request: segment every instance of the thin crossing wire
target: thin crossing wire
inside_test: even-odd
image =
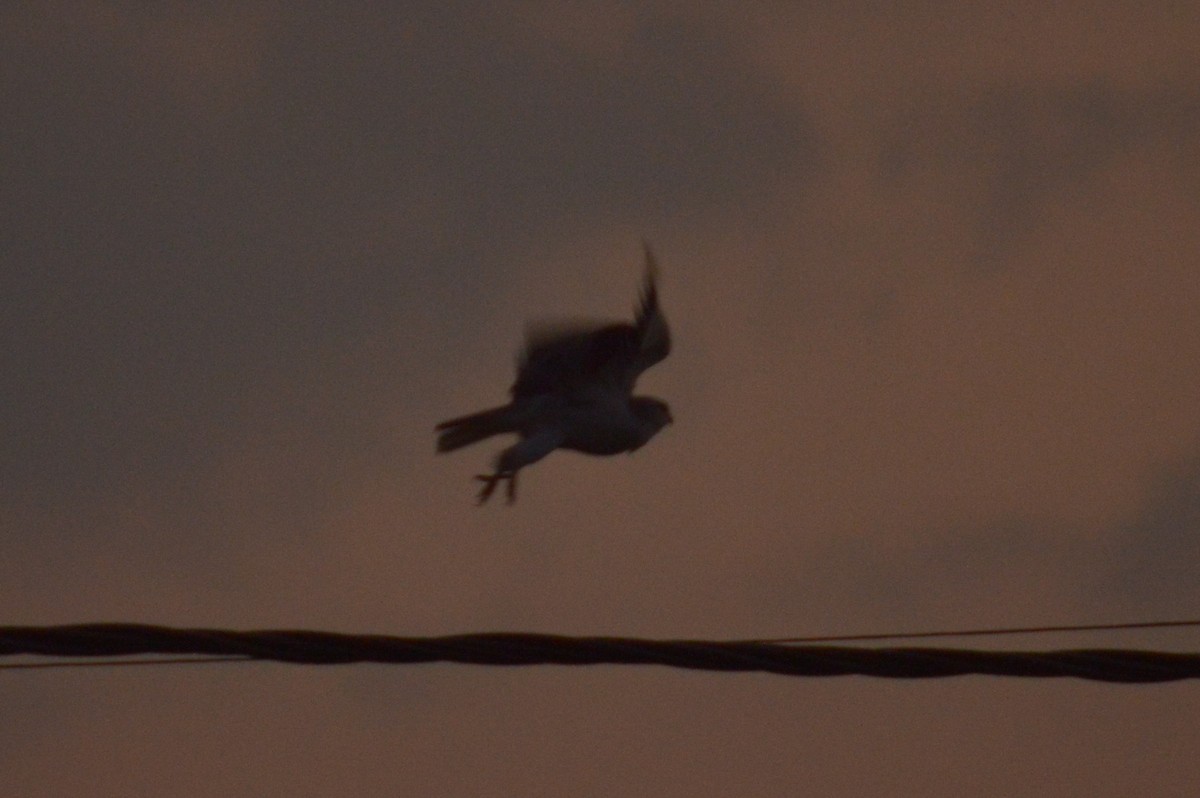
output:
[[[865,634],[812,636],[804,637],[757,639],[748,642],[782,643],[863,642],[889,640],[985,636],[1004,636],[1055,633],[1071,633],[1105,631],[1121,631],[1200,627],[1200,620],[1163,621],[1075,625],[1039,626],[908,632],[896,632]]]
[[[197,662],[196,657],[318,665],[361,663],[417,664],[441,662],[498,666],[547,665],[656,665],[721,672],[759,672],[808,677],[848,675],[911,679],[974,674],[1034,678],[1070,677],[1114,683],[1155,683],[1200,678],[1200,654],[1110,649],[1084,649],[1034,652],[919,648],[872,648],[752,641],[659,640],[616,637],[578,637],[525,633],[487,633],[432,637],[406,637],[344,634],[301,630],[236,631],[212,629],[188,629],[132,624],[87,624],[45,627],[20,626],[0,627],[0,656],[30,655],[89,659],[159,655],[169,660],[139,660],[137,664]],[[0,668],[44,667],[55,663],[18,663]]]

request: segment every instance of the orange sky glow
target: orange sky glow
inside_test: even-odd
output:
[[[499,630],[692,638],[743,638],[1194,618],[1200,603],[1200,11],[1176,3],[1068,2],[1031,14],[1025,5],[838,4],[528,1],[465,9],[437,2],[328,10],[319,4],[10,4],[0,11],[2,368],[0,372],[0,603],[3,625],[122,621],[241,629],[282,627],[413,635]],[[1110,796],[1186,794],[1200,779],[1197,685],[1128,686],[972,677],[914,682],[678,672],[662,668],[302,667],[244,665],[13,673],[0,680],[0,767],[11,795],[683,795]],[[522,474],[519,502],[475,507],[472,475],[486,468],[501,441],[435,457],[433,424],[504,400],[525,322],[544,317],[627,318],[637,295],[642,238],[654,243],[675,350],[637,388],[670,401],[675,423],[634,455],[598,459],[557,452]],[[1021,648],[1121,647],[1200,651],[1194,631],[1006,640]]]

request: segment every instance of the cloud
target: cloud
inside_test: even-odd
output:
[[[408,331],[398,368],[432,361],[441,334],[489,302],[478,276],[507,267],[506,247],[580,220],[616,215],[652,224],[697,207],[750,197],[779,171],[814,162],[818,146],[804,112],[780,103],[723,42],[670,17],[649,17],[630,33],[621,67],[572,58],[548,39],[517,32],[521,25],[432,5],[408,15],[370,13],[226,14],[194,26],[190,12],[95,12],[60,28],[35,27],[8,60],[42,64],[40,72],[9,70],[4,141],[13,156],[2,207],[9,224],[0,289],[18,301],[0,323],[7,341],[2,383],[12,440],[0,465],[8,495],[109,488],[112,475],[188,468],[205,450],[281,408],[262,399],[271,391],[295,392],[332,374],[313,369],[313,359],[349,359],[383,329]],[[229,87],[219,113],[208,106],[213,84]],[[353,368],[337,379],[363,379]]]
[[[1144,504],[1134,518],[1118,527],[1108,541],[1108,568],[1100,582],[1101,593],[1128,609],[1154,618],[1169,619],[1195,615],[1194,609],[1200,599],[1200,457],[1191,457],[1164,471],[1154,482]]]
[[[1173,164],[1174,190],[1189,193],[1200,179],[1197,142],[1200,131],[1200,93],[1180,81],[1125,89],[1113,81],[1091,80],[1053,87],[996,82],[967,92],[924,95],[918,100],[899,99],[894,120],[883,129],[878,161],[881,190],[901,190],[914,181],[964,200],[975,237],[973,263],[988,270],[1003,264],[1042,227],[1057,218],[1064,206],[1084,207],[1101,205],[1115,186],[1105,177],[1117,164],[1148,155]]]
[[[760,586],[750,602],[773,609],[769,616],[805,618],[814,613],[828,619],[829,629],[857,630],[870,619],[881,628],[955,628],[1182,619],[1193,617],[1200,586],[1200,458],[1189,457],[1149,480],[1146,498],[1129,519],[1098,527],[1044,517],[908,528],[901,534],[864,534],[777,549],[773,561],[758,561],[759,570],[742,584]]]

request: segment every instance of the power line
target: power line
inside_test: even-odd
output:
[[[983,636],[1024,635],[1032,634],[1138,630],[1193,627],[1200,627],[1200,620],[1180,620],[1145,622],[1054,626],[993,628],[944,631],[897,632],[865,634],[764,639],[756,639],[748,642],[779,643],[803,643],[871,641],[931,638]]]
[[[363,663],[415,664],[440,662],[500,666],[537,665],[659,665],[689,669],[725,672],[755,671],[795,676],[861,675],[885,678],[930,678],[972,674],[1039,678],[1070,677],[1117,683],[1148,683],[1200,678],[1200,654],[1107,649],[1090,649],[1033,652],[916,648],[870,648],[753,641],[658,640],[616,637],[578,637],[525,633],[487,633],[432,637],[357,635],[301,630],[236,631],[211,629],[187,629],[131,624],[85,624],[47,627],[0,627],[0,656],[25,655],[86,658],[108,658],[153,655],[169,656],[172,663],[237,659],[316,665]],[[29,667],[29,662],[0,667]]]

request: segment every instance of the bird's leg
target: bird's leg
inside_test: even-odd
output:
[[[484,483],[477,497],[476,505],[481,506],[487,502],[496,488],[498,482],[503,479],[503,475],[499,473],[489,475],[481,474],[475,475],[475,479]]]
[[[502,452],[497,458],[494,473],[476,475],[476,479],[484,483],[477,498],[477,505],[485,504],[493,493],[501,480],[508,480],[506,495],[508,504],[514,503],[516,498],[516,476],[521,469],[542,459],[561,444],[563,440],[563,433],[557,427],[547,427],[536,430]]]
[[[516,493],[516,471],[498,471],[489,475],[484,474],[476,475],[474,478],[484,483],[478,495],[476,505],[482,505],[488,501],[500,481],[507,480],[506,493],[507,504],[511,504],[515,501]]]

